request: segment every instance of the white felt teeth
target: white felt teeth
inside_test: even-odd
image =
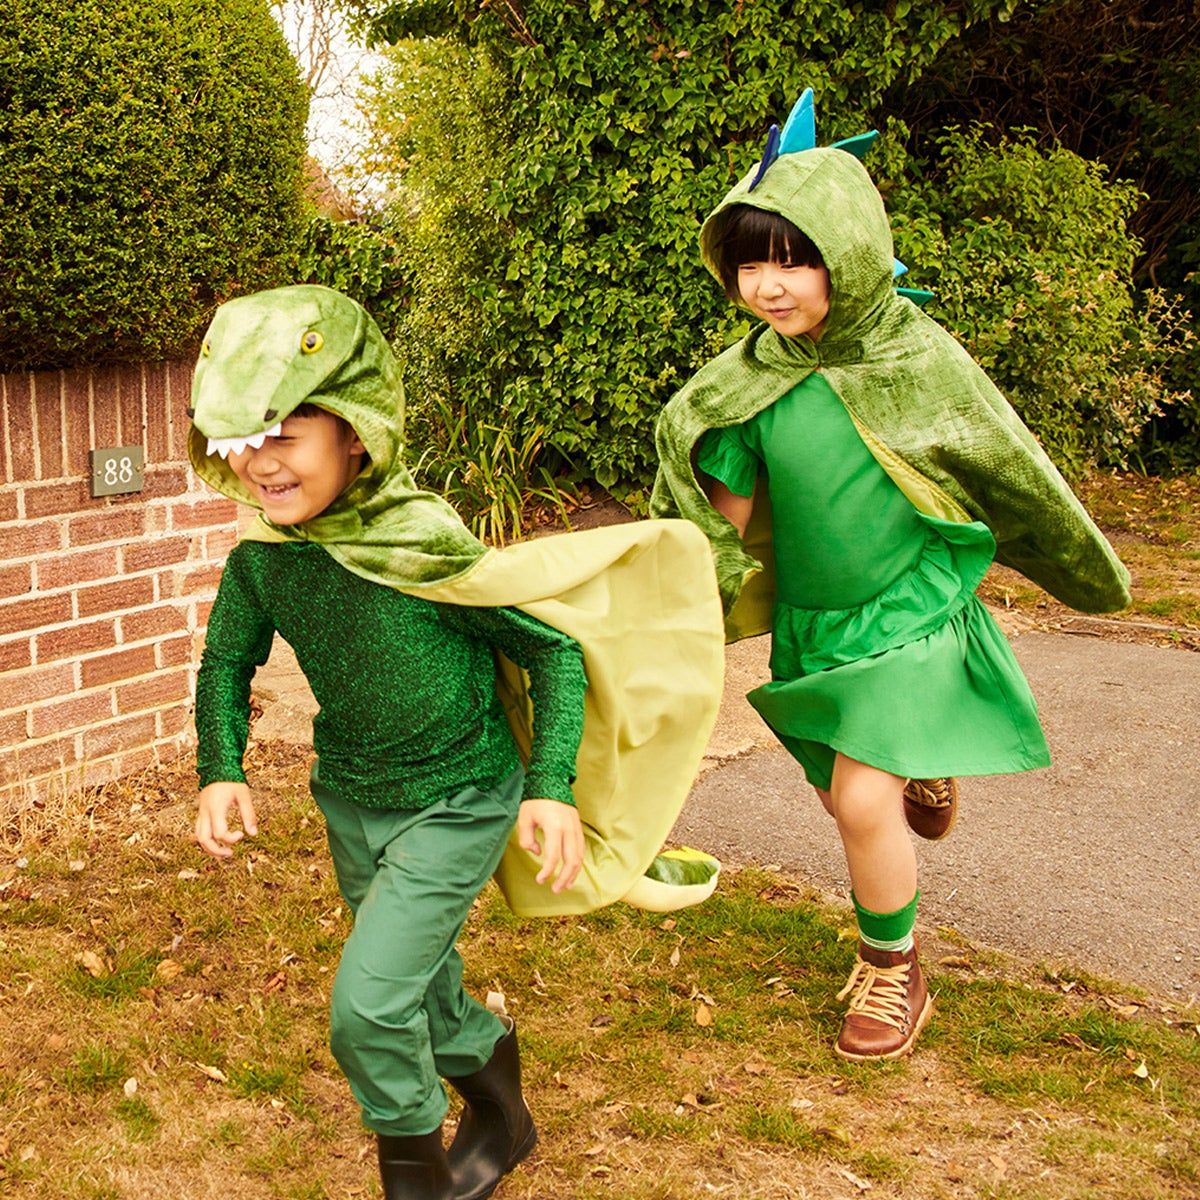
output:
[[[267,438],[280,436],[282,427],[282,421],[271,428],[244,438],[236,438],[208,439],[206,452],[210,455],[217,454],[225,460],[231,453],[240,454],[248,447],[256,449],[261,448]]]

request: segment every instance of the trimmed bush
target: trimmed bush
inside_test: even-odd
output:
[[[164,357],[186,350],[218,303],[232,295],[291,281],[302,228],[302,178],[307,97],[290,54],[264,0],[126,0],[118,6],[95,0],[6,0],[0,14],[0,369],[31,368]]]
[[[913,266],[913,282],[936,293],[927,311],[953,331],[1000,386],[1061,467],[1076,475],[1091,466],[1125,466],[1149,420],[1175,398],[1166,376],[1171,360],[1180,353],[1187,318],[1155,288],[1139,294],[1133,286],[1133,270],[1140,246],[1126,226],[1141,197],[1133,184],[1110,181],[1106,169],[1061,147],[1043,151],[1027,136],[1000,137],[978,126],[970,131],[951,130],[936,140],[939,156],[933,164],[914,164],[890,138],[873,170],[885,190],[900,258]]]

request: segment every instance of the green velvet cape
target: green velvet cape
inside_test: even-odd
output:
[[[997,540],[997,558],[1074,608],[1096,612],[1120,609],[1129,603],[1128,573],[1043,450],[984,372],[949,334],[893,288],[893,243],[882,201],[863,165],[850,153],[833,147],[780,154],[751,192],[752,172],[731,190],[703,226],[700,242],[705,265],[715,274],[724,214],[734,204],[744,203],[786,216],[818,245],[831,275],[831,308],[821,339],[785,338],[763,324],[700,370],[671,400],[660,415],[656,435],[660,466],[651,502],[654,516],[686,516],[706,532],[713,546],[730,639],[770,628],[771,581],[768,506],[759,498],[746,542],[707,502],[693,468],[693,450],[706,429],[741,424],[777,400],[811,372],[820,371],[839,396],[868,448],[919,511],[953,521],[985,521]]]

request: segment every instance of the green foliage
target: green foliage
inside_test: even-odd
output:
[[[396,337],[409,296],[394,239],[386,225],[339,221],[326,217],[314,217],[309,222],[301,248],[297,278],[299,282],[319,284],[341,291],[361,303],[371,314],[386,337]]]
[[[1042,151],[1027,134],[989,140],[989,131],[978,127],[967,131],[952,129],[936,140],[938,158],[921,173],[891,138],[874,167],[888,198],[900,258],[916,267],[912,279],[936,292],[928,311],[956,334],[1006,394],[1055,459],[1074,474],[1092,465],[1123,466],[1148,420],[1174,399],[1165,371],[1186,335],[1183,315],[1154,289],[1138,295],[1131,281],[1139,244],[1126,225],[1140,198],[1132,184],[1109,182],[1105,169],[1061,147]]]
[[[824,140],[860,132],[862,115],[892,84],[913,78],[965,24],[1013,6],[1008,0],[867,7],[829,0],[798,6],[779,0],[733,6],[705,0],[659,0],[645,4],[551,0],[481,8],[463,3],[371,4],[358,5],[376,35],[390,39],[456,31],[468,45],[447,41],[405,42],[374,103],[398,144],[393,162],[402,208],[413,219],[414,302],[401,347],[421,388],[409,388],[414,409],[426,394],[468,407],[475,419],[520,432],[544,428],[548,443],[579,472],[607,485],[647,483],[654,469],[653,422],[663,403],[696,367],[737,333],[740,321],[699,265],[696,241],[700,219],[758,156],[764,132],[806,84],[815,87]]]
[[[161,357],[182,351],[201,329],[215,304],[231,295],[290,280],[300,231],[306,97],[290,54],[263,0],[128,0],[117,10],[96,0],[10,0],[0,11],[0,341],[0,368],[13,369]]]

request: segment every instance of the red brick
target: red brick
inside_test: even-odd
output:
[[[101,655],[83,660],[81,664],[81,676],[83,688],[88,688],[113,682],[127,680],[148,674],[156,669],[155,649],[151,644]]]
[[[0,678],[0,710],[24,708],[39,701],[68,696],[75,692],[75,672],[73,664],[58,664],[52,667],[38,667],[20,672],[9,672]]]
[[[163,738],[173,738],[186,731],[192,726],[192,707],[189,703],[158,710],[158,737]]]
[[[176,504],[171,507],[172,526],[176,529],[190,529],[235,524],[237,517],[237,505],[234,501],[222,498],[202,501],[192,504]]]
[[[32,665],[32,639],[25,637],[8,641],[0,642],[0,672],[6,672],[20,670]]]
[[[23,522],[19,524],[0,528],[0,551],[6,559],[15,559],[49,553],[59,550],[63,545],[63,525],[56,521],[42,521],[31,523]]]
[[[200,592],[215,591],[219,585],[223,569],[222,565],[211,565],[183,573],[177,582],[177,595],[186,596]],[[163,595],[167,594],[168,581],[164,579]]]
[[[161,605],[133,613],[121,615],[120,622],[122,641],[127,644],[151,638],[158,638],[188,630],[188,614],[185,608],[167,605]]]
[[[239,540],[236,532],[221,530],[206,534],[204,540],[204,557],[211,562],[225,559]]]
[[[167,366],[163,363],[145,364],[144,373],[144,383],[147,421],[146,428],[146,455],[148,463],[163,463],[171,457],[169,430],[169,406],[167,380]]]
[[[192,421],[186,412],[191,403],[191,390],[193,371],[193,362],[172,362],[168,367],[168,376],[170,401],[171,458],[187,460],[187,440]]]
[[[85,759],[92,760],[116,753],[134,750],[152,744],[155,736],[155,719],[153,714],[143,714],[136,717],[88,729],[83,732],[83,752]]]
[[[124,570],[129,573],[183,563],[187,561],[194,545],[193,539],[189,537],[180,537],[170,538],[169,537],[148,537],[135,545],[127,546],[124,551]]]
[[[57,770],[70,770],[77,761],[76,740],[73,736],[50,739],[40,743],[25,742],[15,747],[12,753],[0,756],[0,783],[13,783],[27,781]]]
[[[0,521],[9,521],[16,520],[18,516],[18,499],[16,490],[0,491]],[[0,462],[2,462],[2,452],[0,452]]]
[[[32,737],[38,738],[55,734],[62,734],[110,719],[114,716],[111,690],[104,690],[33,708],[30,713]]]
[[[159,760],[154,746],[152,745],[129,752],[123,753],[116,758],[112,778],[118,778],[140,772],[155,765]]]
[[[153,580],[149,577],[135,577],[77,590],[78,613],[80,617],[88,617],[101,613],[136,608],[152,603],[154,599]]]
[[[6,752],[28,738],[28,725],[27,714],[22,711],[15,711],[0,717],[0,750]]]
[[[69,621],[73,616],[71,598],[67,593],[58,595],[38,596],[25,600],[9,602],[0,607],[0,635],[37,630],[44,626]]]
[[[5,567],[0,567],[0,597],[10,597],[23,595],[32,591],[32,563],[22,563],[17,565]]]
[[[169,667],[189,664],[192,660],[192,638],[190,633],[184,636],[167,639],[158,644],[159,667]]]
[[[121,445],[118,432],[118,410],[121,368],[116,366],[93,367],[91,373],[92,399],[91,407],[93,428],[93,448],[114,448]]]
[[[119,400],[118,407],[120,430],[120,445],[145,447],[146,433],[146,420],[142,394],[142,370],[140,365],[124,365],[119,372]]]
[[[37,659],[40,664],[63,658],[79,658],[87,654],[116,647],[116,632],[115,623],[111,618],[85,624],[76,623],[64,628],[40,633],[36,638]]]
[[[72,547],[110,541],[125,541],[143,536],[145,528],[145,510],[139,506],[119,507],[115,504],[100,511],[68,520],[68,539]]]
[[[176,670],[160,672],[149,678],[116,688],[117,711],[123,714],[149,708],[154,708],[188,699],[190,695],[190,683],[188,670]]]
[[[61,373],[61,381],[66,427],[66,474],[77,477],[89,477],[91,472],[89,454],[92,444],[90,417],[91,377],[88,368],[66,370]]]
[[[37,563],[38,589],[43,591],[72,586],[101,579],[110,579],[119,574],[116,547],[107,548],[86,552],[69,553],[45,558]]]
[[[148,500],[169,498],[187,494],[189,488],[188,471],[182,466],[169,465],[155,468],[146,468],[143,490],[138,494],[141,499]]]
[[[46,372],[35,377],[35,407],[37,419],[37,436],[39,460],[39,479],[59,478],[65,475],[63,441],[64,434],[62,401],[60,389],[60,378],[57,372]]]
[[[62,482],[25,488],[25,517],[32,518],[88,511],[107,501],[91,497],[89,480],[70,479]]]
[[[7,430],[11,451],[13,481],[26,481],[36,479],[33,443],[33,422],[32,375],[22,373],[8,375],[5,379],[5,394],[7,406]]]

